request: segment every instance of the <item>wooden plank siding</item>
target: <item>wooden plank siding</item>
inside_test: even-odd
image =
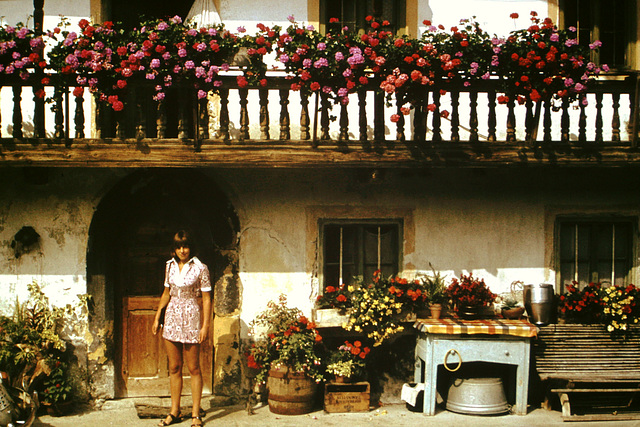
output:
[[[269,77],[268,89],[239,89],[233,77],[226,78],[216,100],[216,132],[210,133],[211,102],[196,99],[195,92],[177,89],[171,101],[157,103],[151,100],[152,87],[140,85],[130,92],[126,111],[118,113],[98,104],[88,133],[86,119],[89,94],[73,99],[69,89],[51,104],[52,123],[46,123],[36,101],[34,111],[22,111],[36,89],[18,80],[0,80],[0,87],[10,87],[13,107],[10,115],[2,110],[0,125],[12,132],[0,138],[0,161],[3,166],[102,167],[240,167],[244,166],[259,167],[486,167],[530,165],[615,167],[640,164],[638,145],[638,75],[627,75],[614,80],[601,80],[590,86],[587,107],[581,103],[552,105],[548,103],[498,104],[499,82],[491,80],[477,83],[470,87],[449,87],[442,95],[438,89],[425,93],[425,102],[395,123],[388,119],[402,107],[396,99],[386,101],[382,94],[373,91],[353,94],[350,105],[333,105],[324,97],[304,97],[289,90],[289,81],[283,77]],[[33,131],[28,135],[24,130],[24,118],[33,117]]]

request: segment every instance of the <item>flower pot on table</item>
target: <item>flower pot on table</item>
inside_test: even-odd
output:
[[[458,317],[467,320],[475,320],[480,318],[482,313],[482,307],[478,306],[463,305],[458,307],[457,312]]]
[[[507,309],[503,308],[501,311],[502,316],[507,319],[520,319],[524,313],[524,307],[515,307],[513,308]]]
[[[441,317],[442,311],[442,305],[440,304],[430,304],[429,309],[430,309],[430,313],[429,317],[432,319],[438,319]]]

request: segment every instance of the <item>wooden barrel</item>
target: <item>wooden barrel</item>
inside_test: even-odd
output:
[[[317,385],[314,380],[303,373],[290,373],[287,367],[270,369],[268,377],[267,384],[269,392],[268,397],[268,403],[271,412],[284,415],[300,415],[312,412],[314,405],[314,401]]]

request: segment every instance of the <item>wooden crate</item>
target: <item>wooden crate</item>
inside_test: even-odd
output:
[[[370,395],[370,386],[369,382],[341,383],[330,382],[325,385],[324,406],[325,411],[331,413],[364,412],[369,411]]]

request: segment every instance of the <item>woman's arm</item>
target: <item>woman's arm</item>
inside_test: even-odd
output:
[[[153,334],[156,335],[160,326],[159,322],[162,310],[164,308],[167,306],[171,298],[170,293],[170,287],[165,287],[162,295],[160,301],[155,317],[152,329]]]
[[[199,343],[204,342],[207,338],[208,332],[210,327],[211,315],[211,292],[204,291],[202,292],[203,312],[203,320],[202,327],[199,333]]]

